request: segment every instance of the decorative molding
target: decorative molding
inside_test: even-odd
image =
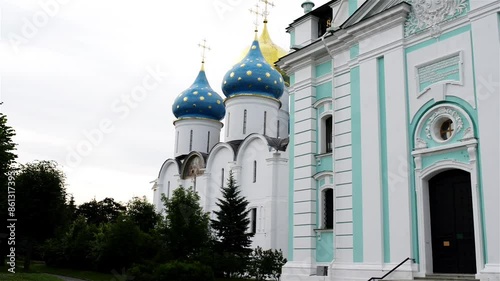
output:
[[[451,117],[452,120],[455,125],[454,134],[460,132],[463,127],[463,122],[462,118],[458,112],[451,108],[446,106],[444,107],[440,107],[434,111],[428,120],[425,129],[426,135],[428,139],[433,139],[438,142],[442,142],[442,141],[434,139],[432,133],[433,127],[435,125],[435,121],[440,117],[444,116]]]
[[[416,138],[416,142],[415,149],[423,149],[428,148],[427,141],[426,143],[423,139],[419,138]]]
[[[442,30],[439,24],[464,15],[469,9],[469,0],[407,0],[412,6],[412,7],[407,20],[405,23],[405,37],[418,33],[423,30],[430,29],[430,32],[433,37],[440,37]]]
[[[469,128],[465,129],[464,135],[461,140],[462,141],[466,141],[471,139],[475,139],[474,132],[471,127],[467,127]]]

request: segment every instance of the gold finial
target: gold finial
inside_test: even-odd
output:
[[[259,23],[260,22],[259,19],[260,16],[264,16],[265,15],[261,12],[260,11],[260,7],[258,3],[256,3],[255,8],[256,9],[249,9],[250,13],[254,14],[256,17],[256,19],[254,23],[255,25],[255,31],[257,37],[257,35]]]
[[[264,23],[267,23],[267,17],[268,17],[270,12],[269,11],[269,6],[271,7],[275,7],[275,5],[273,1],[265,0],[261,0],[259,1],[265,4],[263,5],[265,5],[263,14],[264,18]]]
[[[206,43],[206,39],[204,39],[201,41],[203,42],[198,44],[199,47],[202,48],[202,70],[204,70],[204,65],[206,56],[206,52],[207,50],[210,51],[211,49]]]

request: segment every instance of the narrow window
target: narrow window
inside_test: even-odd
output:
[[[267,111],[265,111],[264,114],[264,118],[263,131],[263,135],[266,135],[266,131],[267,127],[266,129],[267,117]]]
[[[277,120],[277,138],[281,137],[280,136],[280,120]]]
[[[254,161],[253,170],[253,183],[255,183],[257,179],[257,161]]]
[[[221,185],[222,189],[224,186],[225,175],[224,174],[225,170],[224,172],[224,168],[222,168],[221,173]]]
[[[229,112],[228,114],[227,122],[226,133],[226,137],[229,137],[229,132],[230,122],[230,118],[231,114]]]
[[[170,198],[170,181],[168,181],[167,186],[167,198]]]
[[[176,154],[178,152],[179,142],[179,131],[177,131],[176,138]]]
[[[208,132],[207,141],[207,153],[209,153],[210,145],[210,131]]]
[[[333,204],[333,189],[329,188],[323,191],[323,221],[322,221],[324,230],[325,229],[333,229],[333,219],[334,215]]]
[[[250,210],[250,227],[249,231],[250,233],[255,234],[256,232],[257,220],[256,222],[257,216],[257,208],[253,208],[251,209]]]
[[[193,130],[190,130],[190,140],[189,147],[189,151],[192,151],[193,137]]]
[[[324,153],[328,153],[332,152],[332,116],[330,116],[326,118],[324,122],[325,122],[325,134],[323,139],[325,143],[325,148]]]
[[[243,125],[243,134],[246,134],[246,130],[247,116],[247,111],[245,108],[244,112]]]

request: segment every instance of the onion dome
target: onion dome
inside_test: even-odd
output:
[[[218,121],[224,118],[226,110],[221,96],[214,91],[209,84],[203,66],[197,77],[192,85],[186,90],[181,93],[176,99],[172,107],[173,113],[177,119],[187,118],[200,118],[217,120]]]
[[[258,40],[256,38],[253,42],[246,56],[242,60],[226,73],[223,81],[222,90],[227,98],[238,95],[259,95],[278,99],[282,96],[284,89],[284,81],[282,75],[273,67],[269,64],[263,56]]]

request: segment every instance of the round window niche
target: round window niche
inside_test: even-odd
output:
[[[433,139],[439,142],[445,142],[449,140],[454,136],[455,132],[455,123],[452,117],[450,116],[445,115],[438,118],[433,122],[432,127]]]

